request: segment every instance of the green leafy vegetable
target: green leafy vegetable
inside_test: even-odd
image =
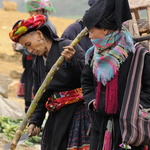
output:
[[[15,134],[15,133],[17,130],[22,120],[23,119],[18,119],[14,120],[8,117],[4,117],[0,116],[0,133],[2,133],[7,140],[12,140]],[[29,138],[24,142],[26,145],[33,146],[36,144],[40,144],[41,140],[41,133],[40,135],[31,137]],[[23,134],[27,133],[26,132],[26,129],[28,128],[25,129]]]

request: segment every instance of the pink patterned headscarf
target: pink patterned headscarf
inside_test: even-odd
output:
[[[35,30],[39,28],[39,26],[40,28],[42,24],[45,23],[46,19],[44,15],[34,15],[30,17],[29,18],[21,20],[17,22],[12,30],[9,34],[10,39],[15,42],[18,42],[20,37],[24,34],[29,30],[34,28]]]

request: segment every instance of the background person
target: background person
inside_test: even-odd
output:
[[[51,0],[25,0],[25,4],[27,12],[31,15],[29,16],[31,16],[35,14],[39,15],[43,15],[46,16],[46,20],[47,24],[51,27],[52,31],[57,34],[56,28],[55,27],[51,21],[49,19],[49,14],[54,13],[55,11],[54,7],[53,7],[51,2],[49,1]]]

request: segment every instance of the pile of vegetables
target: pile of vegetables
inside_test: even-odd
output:
[[[22,120],[23,119],[17,119],[13,120],[13,119],[6,117],[1,117],[0,115],[0,134],[2,135],[1,138],[5,138],[5,140],[12,140]],[[40,144],[41,140],[41,135],[37,135],[39,136],[34,136],[27,139],[24,143],[25,144],[30,146],[34,146],[36,144]],[[22,135],[26,133],[26,128],[23,134],[22,132]]]

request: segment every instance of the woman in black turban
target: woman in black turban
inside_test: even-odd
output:
[[[125,21],[131,19],[131,15],[129,6],[127,0],[98,0],[86,13],[83,17],[84,22],[89,31],[89,36],[93,44],[93,46],[86,51],[85,58],[85,62],[86,64],[83,70],[81,82],[84,98],[92,116],[91,139],[90,150],[121,150],[125,146],[120,143],[122,143],[122,139],[120,127],[119,117],[124,96],[125,88],[129,70],[132,58],[135,52],[134,42],[131,35],[128,31],[122,24]],[[150,69],[146,69],[143,73],[143,77],[149,82],[143,82],[142,84],[145,89],[150,88]],[[141,96],[141,101],[146,101],[150,95],[150,93],[143,89]],[[150,60],[150,55],[147,55],[145,61],[145,67],[148,67],[148,63]],[[133,147],[132,145],[132,150],[142,150],[144,146],[138,147]],[[128,144],[124,148],[131,148]],[[147,106],[150,106],[150,102],[147,102]]]

